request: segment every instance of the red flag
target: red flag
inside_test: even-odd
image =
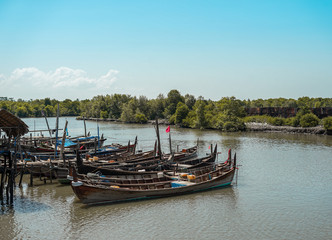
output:
[[[170,127],[169,125],[166,129],[166,133],[169,133],[170,131]]]

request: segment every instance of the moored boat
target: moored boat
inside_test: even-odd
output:
[[[224,164],[220,165],[215,165],[214,168],[207,171],[195,171],[194,174],[179,174],[175,175],[168,181],[160,181],[149,183],[122,184],[117,184],[110,182],[97,183],[92,181],[78,181],[78,177],[74,176],[74,181],[72,181],[71,185],[74,192],[81,202],[87,204],[96,204],[129,200],[145,199],[152,198],[172,196],[196,192],[215,188],[229,186],[232,182],[236,168],[236,156],[235,154],[233,163],[226,166]]]

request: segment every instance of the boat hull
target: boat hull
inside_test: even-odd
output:
[[[115,188],[108,186],[102,186],[77,182],[72,182],[72,188],[77,197],[81,200],[82,203],[89,204],[98,204],[110,202],[116,202],[121,201],[143,199],[165,197],[173,196],[191,193],[199,191],[210,190],[208,189],[223,187],[230,185],[234,177],[235,169],[232,169],[219,176],[206,181],[185,186],[164,188],[163,183],[158,184],[154,185],[154,189],[144,189],[144,190],[124,188]]]

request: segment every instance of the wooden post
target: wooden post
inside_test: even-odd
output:
[[[13,184],[15,188],[16,186],[16,181],[17,165],[17,156],[19,148],[20,139],[19,137],[17,138],[16,136],[15,141],[15,151],[13,161],[13,172],[14,170],[13,175]],[[22,150],[21,153],[21,158],[23,157],[22,154]]]
[[[7,172],[6,174],[7,164],[7,158],[4,152],[4,159],[3,168],[3,172],[1,176],[0,194],[0,198],[2,205],[3,203],[3,194],[5,183],[6,176]]]
[[[32,188],[33,184],[33,165],[31,165],[30,168],[30,185]]]
[[[8,183],[7,188],[9,188],[9,195],[8,197],[7,195],[7,200],[9,196],[9,203],[11,206],[13,203],[13,192],[14,182],[13,184],[14,176],[14,172],[13,159],[11,155],[11,153],[10,151],[8,157],[9,163],[9,168]],[[16,150],[15,152],[16,155]],[[16,147],[14,148],[16,149]],[[8,200],[7,201],[8,203]]]
[[[24,173],[24,169],[26,168],[22,168],[20,174],[19,187],[21,187],[22,186],[22,182]]]

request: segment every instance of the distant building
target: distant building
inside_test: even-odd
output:
[[[300,108],[282,107],[262,107],[260,108],[246,108],[246,111],[249,116],[258,115],[265,115],[275,117],[282,117],[286,118],[291,117],[295,117],[297,112],[301,109]],[[313,113],[320,118],[324,118],[330,116],[332,116],[332,107],[326,107],[324,108],[312,108],[311,111]]]

